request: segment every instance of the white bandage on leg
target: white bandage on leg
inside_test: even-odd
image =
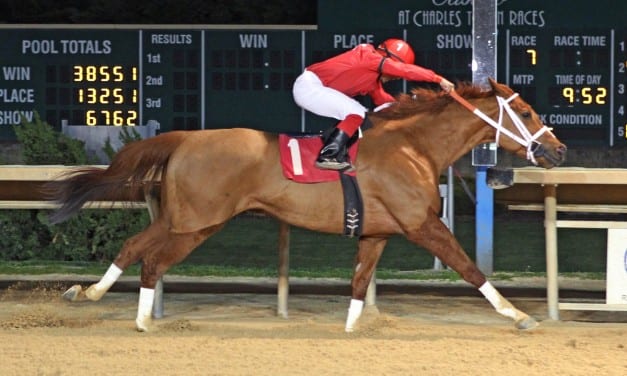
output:
[[[354,330],[354,326],[356,322],[359,318],[361,314],[363,309],[364,301],[361,300],[351,299],[350,305],[348,311],[348,315],[345,328],[345,332],[351,332]]]
[[[107,271],[101,279],[94,287],[98,290],[107,290],[115,283],[122,273],[123,271],[118,267],[115,264],[111,264]]]
[[[492,286],[490,282],[487,281],[478,289],[492,305],[498,313],[511,318],[515,320],[519,319],[517,310]]]
[[[150,323],[154,301],[155,290],[146,288],[140,288],[137,316],[136,320],[136,324],[137,330],[142,331],[148,331],[148,324]]]
[[[102,298],[102,297],[117,280],[119,278],[123,271],[114,264],[111,265],[105,274],[98,283],[94,284],[88,288],[85,292],[86,297],[92,301],[96,301]]]

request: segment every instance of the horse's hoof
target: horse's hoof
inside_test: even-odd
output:
[[[71,287],[62,294],[62,298],[69,301],[74,302],[80,299],[80,296],[82,292],[82,287],[79,285],[74,285]]]
[[[85,290],[85,294],[86,298],[92,301],[99,301],[102,297],[106,291],[102,290],[98,290],[95,286],[97,285],[91,285],[91,286]]]
[[[520,320],[515,323],[517,329],[523,330],[527,330],[535,328],[539,325],[537,321],[531,317],[529,316],[525,318]]]
[[[148,332],[152,320],[149,318],[139,318],[139,316],[136,320],[136,330],[139,332]]]

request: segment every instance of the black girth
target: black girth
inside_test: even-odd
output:
[[[363,201],[356,177],[346,174],[345,171],[339,171],[343,193],[344,203],[344,228],[343,235],[350,237],[361,236],[363,229]],[[367,115],[359,128],[364,131],[372,127],[372,124]],[[359,139],[359,131],[348,141],[347,148]],[[335,128],[330,128],[323,133],[322,138],[324,141]]]
[[[362,198],[356,177],[340,172],[340,178],[343,190],[344,200],[344,235],[350,237],[361,236],[363,228],[363,203]]]
[[[357,237],[361,236],[363,229],[363,202],[359,186],[356,177],[344,173],[344,171],[340,171],[340,179],[342,186],[344,201],[344,235],[350,237]],[[364,131],[372,127],[372,124],[367,115],[359,128]],[[347,146],[348,147],[359,138],[358,131],[353,137],[352,137]]]

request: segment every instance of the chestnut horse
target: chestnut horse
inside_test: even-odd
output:
[[[124,188],[139,193],[161,180],[159,216],[144,230],[127,241],[101,280],[87,289],[69,292],[71,297],[99,300],[129,265],[142,260],[140,292],[136,323],[139,332],[150,329],[155,284],[172,265],[181,262],[197,246],[220,229],[234,216],[248,210],[260,210],[287,223],[310,230],[339,234],[343,232],[343,205],[340,181],[315,184],[300,184],[284,178],[281,168],[277,135],[257,130],[237,128],[196,131],[175,131],[129,144],[117,154],[107,169],[83,168],[65,179],[50,183],[51,198],[63,205],[52,216],[53,222],[61,222],[77,212],[85,202],[112,199]],[[538,325],[535,320],[517,309],[494,288],[465,252],[439,217],[440,203],[438,184],[442,171],[478,144],[496,141],[499,146],[542,167],[550,168],[562,163],[567,149],[541,121],[535,111],[508,87],[490,79],[491,90],[484,90],[468,84],[460,84],[457,90],[458,100],[445,93],[422,89],[399,95],[395,104],[384,110],[368,114],[374,127],[364,132],[355,166],[364,204],[364,221],[355,262],[351,299],[345,330],[352,331],[362,311],[366,290],[388,238],[396,233],[423,247],[481,291],[497,312],[514,320],[518,328],[527,329]]]

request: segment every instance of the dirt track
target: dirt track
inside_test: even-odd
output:
[[[627,375],[627,313],[586,313],[562,312],[562,322],[547,320],[544,299],[511,299],[514,303],[540,321],[540,327],[527,333],[516,330],[511,322],[495,313],[484,299],[469,297],[442,297],[430,295],[389,294],[378,297],[378,309],[369,309],[362,318],[357,332],[349,334],[342,332],[349,297],[334,295],[292,295],[289,301],[290,319],[276,317],[276,296],[269,294],[169,294],[165,297],[165,318],[156,321],[153,332],[139,333],[134,330],[137,293],[109,293],[99,302],[67,303],[59,297],[65,285],[48,284],[32,289],[21,289],[19,285],[0,292],[0,375],[7,375],[289,375],[351,375],[367,373],[391,375]]]

